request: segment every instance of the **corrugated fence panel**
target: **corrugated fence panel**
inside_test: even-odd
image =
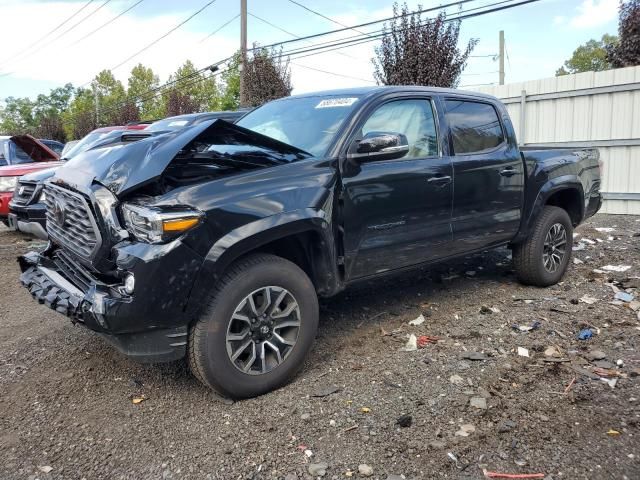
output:
[[[602,211],[608,213],[640,214],[640,66],[599,72],[589,72],[498,86],[480,87],[480,91],[496,96],[505,102],[516,132],[520,137],[521,131],[521,94],[525,90],[524,135],[519,140],[520,144],[546,146],[595,146],[599,149],[604,166],[602,187],[606,200]]]

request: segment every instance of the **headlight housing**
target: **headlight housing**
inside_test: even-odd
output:
[[[150,243],[164,243],[176,238],[200,223],[203,217],[202,212],[186,207],[152,207],[128,203],[124,203],[121,208],[122,215],[127,229],[136,239]]]
[[[18,176],[8,176],[6,177],[0,177],[0,192],[10,192],[14,191],[17,184]]]

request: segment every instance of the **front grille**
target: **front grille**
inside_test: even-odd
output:
[[[13,203],[17,205],[26,205],[30,204],[33,198],[36,191],[37,183],[20,180],[17,185],[12,199]]]
[[[85,198],[79,193],[51,184],[46,184],[44,190],[46,197],[45,201],[46,207],[46,220],[47,231],[51,239],[60,246],[87,260],[100,248],[101,237],[92,212]]]
[[[75,262],[66,254],[62,250],[57,250],[53,257],[54,262],[60,273],[74,285],[84,292],[88,292],[92,283],[92,277],[82,266]]]

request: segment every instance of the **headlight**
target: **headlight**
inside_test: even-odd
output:
[[[17,184],[18,177],[16,176],[13,176],[9,177],[0,177],[0,192],[10,192],[14,190]]]
[[[203,216],[202,212],[188,208],[175,207],[167,208],[143,206],[129,203],[122,204],[122,215],[128,230],[137,239],[151,243],[161,243],[169,241],[175,238],[199,224]]]
[[[46,203],[46,194],[44,190],[42,190],[39,197],[38,202],[41,203]]]

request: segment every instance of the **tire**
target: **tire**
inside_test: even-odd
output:
[[[310,279],[297,265],[283,258],[268,254],[254,254],[233,264],[214,288],[201,317],[190,329],[188,349],[188,360],[191,371],[204,384],[224,396],[237,399],[254,397],[276,389],[288,383],[301,368],[316,336],[319,315],[317,294]],[[237,359],[231,358],[248,343]],[[261,308],[265,308],[264,314],[256,316],[254,312],[262,313]],[[267,305],[266,298],[270,298],[272,306]],[[262,347],[266,355],[260,355]],[[284,316],[290,308],[292,312]],[[300,326],[281,326],[296,324]]]
[[[573,241],[573,228],[570,217],[564,209],[553,206],[546,206],[536,221],[529,238],[522,243],[515,246],[513,250],[513,263],[518,280],[523,284],[542,287],[550,286],[559,282],[566,271],[571,257]],[[551,245],[555,243],[552,239],[564,228],[565,240],[564,245],[556,245],[556,249],[552,249]],[[564,248],[560,262],[553,254],[559,255],[560,248]],[[545,243],[548,239],[552,240],[545,248]],[[551,253],[551,263],[548,262]]]

